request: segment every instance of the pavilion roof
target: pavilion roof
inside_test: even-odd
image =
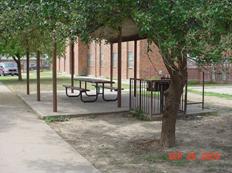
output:
[[[120,28],[121,26],[121,31],[122,31],[121,35],[122,39],[123,42],[127,41],[131,41],[144,39],[146,38],[145,36],[141,36],[139,35],[139,31],[137,26],[133,20],[128,18],[123,21],[122,22]],[[120,32],[115,29],[111,28],[107,26],[102,26],[100,27],[92,33],[92,36],[96,38],[100,38],[105,39],[110,42],[113,43],[119,42],[118,41],[119,33]]]

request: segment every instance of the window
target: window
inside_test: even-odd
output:
[[[116,68],[117,66],[118,58],[118,54],[117,53],[113,53],[113,67]]]
[[[88,62],[87,60],[88,67],[94,66],[94,61],[93,57],[89,52],[88,54],[88,58],[87,56]]]
[[[128,54],[128,68],[133,68],[134,64],[134,56],[133,52],[129,51]]]

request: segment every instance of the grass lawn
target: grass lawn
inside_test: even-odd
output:
[[[17,76],[0,76],[0,82],[4,83],[5,84],[11,89],[16,92],[26,92],[26,74],[23,74],[23,80],[19,82]],[[41,74],[41,91],[51,91],[52,89],[52,75],[51,71],[42,71]],[[58,74],[57,86],[58,90],[63,89],[63,84],[69,84],[70,82],[70,78],[66,76]],[[30,74],[30,88],[31,92],[35,92],[36,90],[36,73],[35,71],[31,71]]]
[[[219,83],[209,82],[205,82],[205,86],[207,87],[211,87],[224,86],[232,86],[232,84],[230,83]],[[194,81],[188,81],[188,86],[202,86],[202,84],[198,82]]]
[[[25,93],[26,91],[26,75],[27,74],[23,73],[23,79],[22,81],[18,81],[17,76],[0,76],[0,82],[2,82],[7,85],[10,89],[16,92]],[[42,71],[41,74],[41,91],[52,91],[52,72],[50,71]],[[70,77],[66,76],[68,75],[58,74],[57,77],[57,89],[60,90],[64,90],[63,84],[70,84]],[[36,92],[36,72],[31,70],[30,75],[30,91],[32,92]],[[232,95],[212,92],[207,92],[206,90],[205,95],[208,96],[214,96],[230,100],[232,100]],[[209,83],[205,85],[208,87],[227,86],[231,86],[231,84],[217,84]],[[197,94],[201,94],[201,91],[194,90],[189,88],[188,91]],[[190,88],[192,86],[200,86],[199,84],[190,82],[189,84]],[[128,84],[122,84],[122,88],[126,89],[130,89]],[[87,84],[89,89],[93,89],[93,87],[91,84]],[[78,85],[78,82],[76,82],[75,85]],[[117,84],[118,83],[113,84],[116,86]]]
[[[229,100],[232,100],[232,95],[230,94],[219,93],[213,92],[209,92],[205,91],[205,96],[212,96],[221,98]],[[201,96],[202,93],[203,92],[192,89],[188,89],[189,92],[196,94],[200,94]]]
[[[23,79],[22,81],[18,81],[18,77],[16,76],[0,76],[0,82],[4,83],[6,85],[12,90],[16,92],[22,93],[26,93],[26,75],[27,74],[23,73]],[[41,74],[41,91],[52,91],[52,72],[50,71],[42,71]],[[58,74],[57,77],[57,90],[64,90],[63,84],[69,85],[71,81],[69,76],[68,78],[68,75]],[[32,92],[36,92],[36,73],[35,71],[31,71],[30,74],[30,91]],[[122,84],[122,86],[124,89],[128,89],[130,85],[126,84]],[[93,89],[93,85],[88,83],[88,87],[89,89]],[[79,82],[76,81],[74,85],[79,85]],[[115,86],[117,85],[115,84],[114,84]]]

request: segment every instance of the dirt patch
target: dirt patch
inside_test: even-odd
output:
[[[182,118],[177,121],[177,147],[167,150],[163,150],[159,147],[158,142],[161,126],[161,122],[155,121],[151,122],[145,121],[140,121],[128,115],[107,115],[75,118],[65,122],[58,122],[50,123],[50,126],[80,153],[96,166],[100,171],[107,173],[181,173],[185,173],[189,172],[196,173],[232,173],[232,112],[224,111],[215,116],[198,116]],[[218,152],[222,154],[221,159],[216,161],[203,161],[199,159],[202,152]],[[176,161],[170,161],[167,154],[171,151],[179,151],[183,152],[183,159]],[[186,154],[191,151],[195,152],[197,156],[196,160],[190,161],[186,159]]]
[[[205,105],[211,108],[213,106],[218,108],[219,110],[223,108],[222,107],[229,109],[232,111],[232,100],[229,100],[222,98],[214,96],[205,96]],[[196,94],[189,92],[188,95],[188,100],[190,101],[194,101],[199,102],[202,98],[201,94]]]

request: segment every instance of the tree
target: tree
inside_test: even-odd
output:
[[[72,13],[74,10],[75,5],[75,1],[60,0],[58,1],[43,1],[43,0],[39,2],[31,2],[31,8],[34,8],[38,15],[37,18],[39,23],[38,24],[39,28],[46,32],[48,38],[50,38],[52,43],[51,48],[50,55],[52,55],[52,67],[53,89],[53,111],[57,113],[57,81],[56,62],[57,56],[58,56],[64,52],[65,45],[67,38],[71,38],[73,39],[75,37],[73,33],[76,31],[72,28],[74,22],[72,17],[73,17]]]
[[[217,0],[151,0],[135,1],[131,0],[115,1],[111,0],[107,1],[100,1],[96,0],[90,1],[79,0],[79,10],[78,8],[80,26],[82,27],[80,36],[85,40],[98,39],[91,37],[91,33],[98,28],[103,26],[113,29],[117,32],[119,27],[122,23],[123,19],[130,18],[134,21],[138,28],[140,36],[146,36],[150,44],[154,43],[158,46],[165,65],[170,75],[171,79],[169,88],[165,94],[165,108],[162,120],[162,127],[160,143],[163,147],[175,146],[175,139],[176,119],[179,109],[180,101],[187,78],[187,57],[190,55],[200,62],[207,62],[218,61],[221,57],[222,51],[225,50],[225,46],[222,46],[223,50],[219,48],[219,44],[231,31],[231,17],[231,2],[228,0],[221,1]],[[225,24],[226,30],[222,29],[221,22]]]
[[[57,6],[58,2],[40,1],[35,1],[31,2],[25,1],[13,1],[5,0],[0,2],[2,12],[0,16],[0,28],[1,32],[0,34],[2,47],[8,48],[9,46],[5,44],[16,43],[22,52],[20,52],[20,56],[26,55],[28,60],[31,53],[32,54],[36,54],[37,51],[47,54],[51,56],[51,44],[52,38],[53,28],[58,28],[56,33],[58,50],[57,48],[58,55],[62,53],[64,49],[64,45],[66,37],[65,32],[62,32],[65,27],[58,19],[63,19],[65,11],[61,9],[65,1],[59,1],[59,6]],[[5,49],[0,52],[3,54],[12,55],[13,51],[11,45],[10,49]],[[17,60],[17,64],[20,64],[15,57],[19,57],[17,51],[17,56],[12,56],[16,60]],[[53,23],[56,19],[58,23]],[[54,15],[56,12],[57,16]],[[57,12],[60,11],[60,13]]]
[[[157,0],[153,1],[147,1],[146,6],[141,12],[137,13],[137,21],[143,34],[148,34],[150,40],[156,44],[159,48],[166,66],[171,77],[171,81],[170,86],[166,94],[165,110],[163,114],[162,125],[162,129],[160,142],[162,146],[175,146],[175,135],[176,117],[179,108],[180,100],[187,77],[187,63],[186,65],[188,54],[191,57],[195,57],[195,60],[203,62],[213,62],[220,61],[223,52],[228,50],[229,47],[221,44],[224,38],[231,37],[231,12],[232,6],[231,1],[227,0],[220,1],[216,0],[210,1],[212,0],[177,0],[179,1],[171,0]]]
[[[17,10],[11,8],[10,5],[12,3],[5,1],[1,1],[0,4],[0,8],[1,12],[0,17],[0,54],[4,55],[8,57],[12,57],[16,63],[18,67],[18,74],[19,72],[18,79],[21,80],[22,80],[21,69],[21,59],[24,54],[24,51],[21,42],[21,37],[18,31],[18,26],[17,28],[14,24],[18,21],[19,21]]]
[[[56,113],[57,109],[57,100],[56,85],[57,81],[56,70],[56,58],[64,52],[65,45],[67,38],[71,37],[73,39],[76,26],[73,28],[75,21],[72,20],[72,11],[76,10],[72,8],[75,7],[75,1],[60,0],[56,1],[45,0],[37,1],[17,1],[5,0],[1,2],[1,7],[3,6],[5,7],[1,9],[4,11],[3,16],[1,13],[1,18],[4,18],[1,29],[8,35],[14,35],[20,33],[19,35],[22,35],[21,46],[25,48],[25,53],[28,59],[29,55],[29,51],[37,54],[38,56],[42,52],[47,54],[52,57],[53,67],[53,105],[53,109]],[[29,89],[29,70],[27,73],[27,85]],[[9,27],[8,23],[9,23],[14,28]],[[6,36],[7,41],[10,38]],[[30,91],[27,88],[27,93]],[[14,16],[11,18],[7,16]],[[6,18],[2,17],[5,16]]]
[[[11,38],[11,39],[4,42],[4,40],[3,39],[1,43],[0,41],[0,54],[4,55],[8,57],[12,57],[15,62],[16,62],[18,69],[18,80],[22,80],[21,67],[21,59],[24,54],[24,50],[23,49],[18,41],[18,39],[16,38]]]

